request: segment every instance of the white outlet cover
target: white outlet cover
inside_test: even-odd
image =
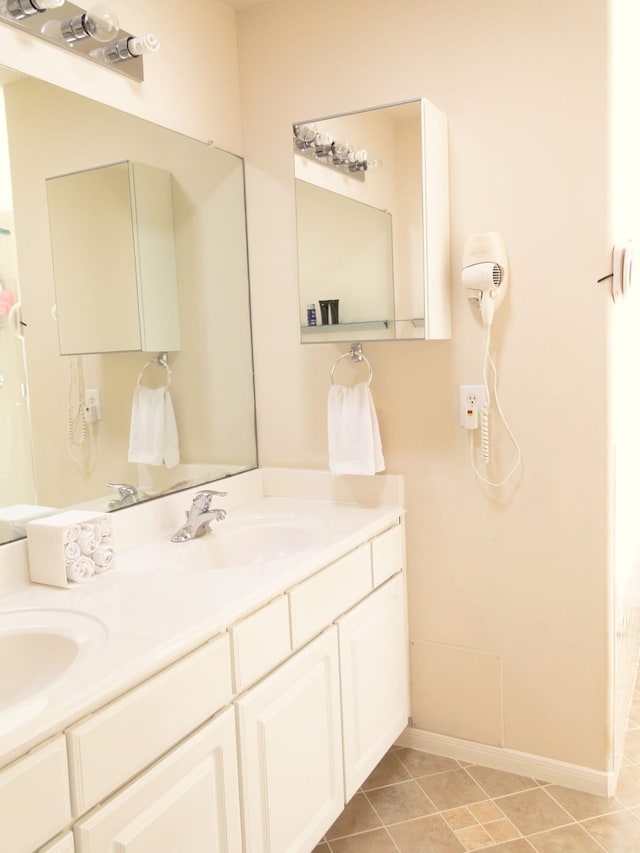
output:
[[[473,405],[479,408],[486,403],[486,393],[485,386],[481,384],[479,385],[459,385],[459,412],[460,426],[465,426],[468,420],[466,413],[468,408]]]

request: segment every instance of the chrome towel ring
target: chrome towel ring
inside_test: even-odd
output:
[[[337,366],[340,361],[345,358],[351,358],[352,361],[359,362],[365,362],[368,369],[368,374],[367,385],[371,385],[372,375],[372,368],[371,364],[362,351],[362,345],[359,343],[352,344],[348,352],[344,353],[337,358],[330,371],[330,384],[334,386],[334,374]]]
[[[168,362],[168,356],[166,352],[165,353],[161,353],[146,363],[142,368],[138,375],[137,382],[140,386],[144,374],[150,366],[157,365],[164,368],[167,374],[167,379],[166,384],[162,387],[167,388],[171,385],[172,374]]]

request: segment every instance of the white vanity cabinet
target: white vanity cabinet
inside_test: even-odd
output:
[[[205,725],[129,785],[77,823],[75,827],[76,853],[161,853],[239,853],[241,842],[236,753],[236,737],[233,710],[229,708]]]
[[[313,848],[407,724],[409,715],[409,686],[403,528],[399,523],[288,589],[292,648],[303,648],[236,701],[244,827],[245,853],[305,853]],[[263,646],[270,647],[271,637],[265,634]]]
[[[300,853],[311,849],[344,808],[337,629],[332,627],[297,653],[278,669],[236,701],[245,842],[246,853]]]
[[[68,724],[66,729],[0,771],[0,851],[10,853],[304,853],[310,852],[406,725],[409,716],[408,657],[403,524],[399,514],[388,516],[372,533],[352,537],[349,547],[334,551],[334,559],[306,567],[213,632],[201,635],[201,645],[104,705]]]
[[[344,762],[345,802],[351,798],[406,726],[409,716],[407,631],[405,613],[404,575],[399,573],[338,621],[340,657]]]
[[[22,758],[0,771],[0,850],[15,853],[30,853],[65,828],[71,817],[66,752],[64,738],[59,736],[38,747]]]

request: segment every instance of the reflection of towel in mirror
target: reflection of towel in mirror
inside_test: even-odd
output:
[[[384,464],[377,418],[371,394],[367,383],[363,382],[351,387],[331,384],[328,400],[328,425],[329,469],[332,474],[362,474],[371,475],[384,470]]]
[[[131,419],[128,461],[150,465],[164,465],[169,469],[179,463],[179,451],[177,427],[170,395],[166,387],[150,388],[138,384],[134,392]]]

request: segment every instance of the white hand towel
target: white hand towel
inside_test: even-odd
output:
[[[329,469],[332,474],[359,474],[372,475],[385,469],[377,418],[368,383],[363,382],[351,387],[331,384],[328,400],[328,423]]]
[[[133,397],[128,458],[130,462],[141,463],[149,465],[165,465],[168,469],[178,464],[180,459],[177,427],[173,407],[168,390],[164,387],[152,389],[138,384]]]

